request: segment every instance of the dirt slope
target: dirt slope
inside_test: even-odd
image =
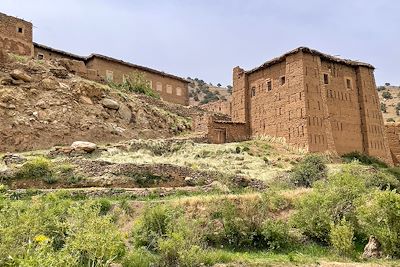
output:
[[[392,119],[398,122],[400,121],[400,117],[396,113],[396,107],[399,102],[400,104],[400,87],[392,86],[382,86],[378,88],[380,89],[378,93],[381,103],[387,104],[386,105],[386,112],[383,112],[384,121],[386,122],[388,119]],[[384,92],[390,92],[390,93],[392,97],[391,99],[386,99],[382,96]]]
[[[83,79],[68,72],[55,61],[37,61],[15,56],[10,56],[8,61],[0,63],[0,152],[13,151],[23,151],[47,148],[57,145],[67,145],[74,141],[79,140],[103,143],[139,138],[164,138],[176,135],[191,128],[190,116],[192,112],[187,108],[181,106],[164,103],[159,100],[120,91],[98,83]]]

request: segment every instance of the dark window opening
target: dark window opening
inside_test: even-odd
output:
[[[42,54],[38,54],[37,56],[38,60],[43,60],[44,59],[44,55]]]
[[[270,91],[272,90],[272,82],[271,81],[267,81],[267,90]]]
[[[323,79],[324,77],[324,83],[325,85],[329,84],[329,75],[328,74],[324,74]]]
[[[281,86],[285,84],[286,80],[285,76],[282,76],[280,79],[280,84]]]
[[[18,33],[23,33],[23,28],[22,27],[18,27],[17,29]]]
[[[251,91],[251,95],[253,98],[256,94],[256,88],[254,87],[252,87]]]
[[[346,79],[346,85],[347,89],[351,89],[352,88],[351,84],[351,80],[350,79]]]

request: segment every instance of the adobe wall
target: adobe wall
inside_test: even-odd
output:
[[[304,97],[302,52],[288,57],[284,61],[273,65],[267,68],[259,70],[248,75],[248,81],[250,123],[251,135],[254,136],[267,135],[281,137],[285,138],[287,142],[297,147],[307,149],[308,144],[305,114],[305,101]]]
[[[25,56],[33,56],[32,28],[32,23],[10,16],[5,15],[7,14],[0,13],[0,49],[3,49],[8,52]],[[20,33],[19,29],[22,31]]]
[[[223,100],[218,100],[220,101],[216,101],[212,102],[199,106],[201,108],[208,111],[218,113],[224,114],[230,116],[231,116],[232,109],[232,105],[231,101]]]
[[[233,81],[232,102],[231,100],[232,106],[232,121],[243,122],[249,121],[250,118],[247,110],[248,104],[247,106],[248,98],[248,83],[247,76],[244,70],[239,67],[235,67],[233,70]]]
[[[76,57],[70,56],[68,54],[64,53],[60,53],[56,51],[43,48],[42,47],[34,46],[34,58],[38,59],[38,55],[40,54],[43,55],[43,59],[46,60],[63,59],[76,60]],[[83,63],[83,60],[82,61]]]
[[[123,83],[123,75],[128,75],[135,71],[145,73],[147,79],[151,82],[153,90],[160,94],[161,99],[165,101],[183,105],[189,105],[188,84],[182,81],[148,72],[125,65],[118,63],[99,58],[94,58],[86,62],[87,68],[97,70],[99,76],[106,80],[106,74],[107,70],[113,72],[113,81],[116,83]],[[167,92],[167,85],[172,85],[172,92],[170,93]],[[181,88],[181,96],[177,96],[177,88]],[[161,91],[157,91],[157,86],[158,82],[162,87]]]
[[[249,139],[249,137],[247,125],[245,123],[237,122],[222,121],[218,121],[210,117],[208,123],[208,132],[207,137],[209,142],[217,144],[233,142],[237,142]]]
[[[400,163],[400,124],[386,124],[385,127],[385,131],[387,138],[392,159],[395,165],[399,165]]]

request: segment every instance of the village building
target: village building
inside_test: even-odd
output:
[[[392,160],[387,139],[374,77],[374,69],[372,65],[356,61],[341,59],[304,47],[300,47],[249,71],[236,67],[233,71],[232,122],[220,122],[211,120],[209,124],[209,138],[211,142],[218,143],[236,141],[257,136],[270,136],[281,137],[294,146],[312,152],[321,152],[330,151],[342,155],[350,152],[357,151],[380,158],[391,164]]]
[[[33,42],[32,23],[1,13],[0,14],[0,49],[12,53],[25,56],[31,56],[39,60],[60,60],[71,72],[88,79],[99,81],[108,81],[116,83],[123,83],[128,76],[135,72],[143,73],[151,88],[159,94],[161,99],[165,101],[186,106],[189,105],[189,98],[188,89],[189,81],[183,78],[150,68],[134,64],[102,55],[96,54],[92,54],[87,57],[80,56]]]
[[[221,100],[210,102],[206,104],[201,105],[200,107],[203,109],[211,112],[223,114],[231,116],[232,112],[232,104],[229,98],[226,100]]]

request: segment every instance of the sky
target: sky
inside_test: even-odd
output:
[[[400,1],[394,0],[265,0],[130,0],[0,0],[0,12],[19,17],[32,22],[34,26],[34,41],[48,46],[84,56],[94,53],[98,53],[160,70],[183,77],[196,77],[215,84],[228,85],[232,83],[232,69],[237,65],[247,70],[253,68],[271,59],[300,46],[306,46],[329,54],[370,63],[376,67],[375,75],[378,86],[386,82],[400,86]]]

